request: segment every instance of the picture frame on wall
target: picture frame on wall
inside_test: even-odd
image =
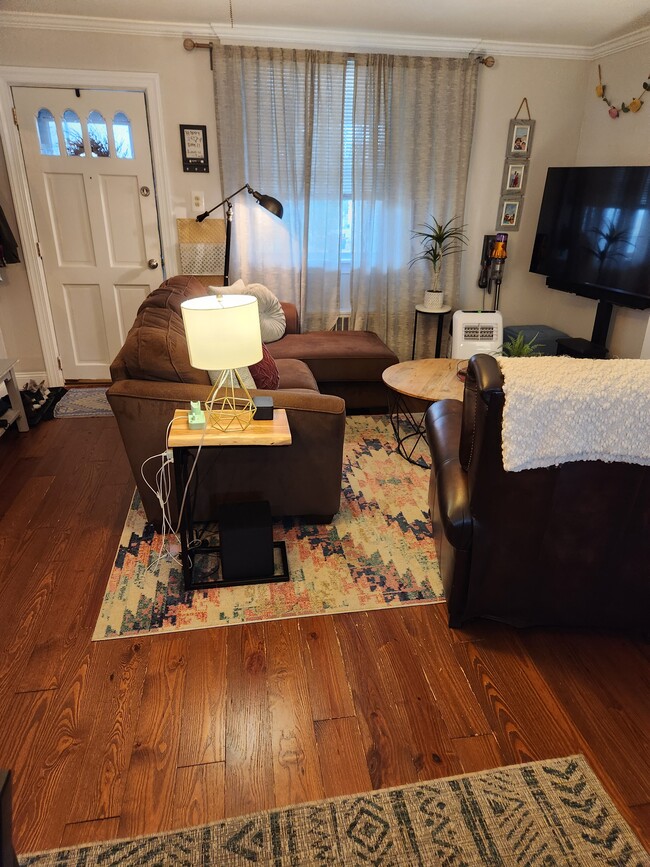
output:
[[[502,196],[500,200],[496,228],[496,232],[509,232],[518,231],[520,223],[523,200],[520,196]]]
[[[526,161],[506,159],[504,167],[501,194],[506,196],[516,194],[523,195],[527,181],[529,166]]]
[[[209,168],[207,144],[207,127],[203,125],[180,125],[181,144],[183,167],[183,172],[209,172]]]
[[[506,156],[523,160],[528,158],[531,152],[535,120],[524,120],[514,119],[510,121],[507,150]]]

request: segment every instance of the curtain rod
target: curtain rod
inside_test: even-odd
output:
[[[490,55],[486,56],[480,55],[475,58],[477,62],[482,64],[489,68],[493,67],[495,64],[495,58]]]
[[[203,43],[199,43],[190,38],[185,38],[183,41],[183,46],[187,51],[191,51],[196,48],[203,49],[208,49],[210,54],[210,69],[213,70],[213,42]]]

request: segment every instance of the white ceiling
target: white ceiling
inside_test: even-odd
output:
[[[330,40],[340,31],[349,34],[342,47],[349,48],[350,36],[361,45],[389,44],[391,39],[408,45],[409,41],[428,40],[452,47],[455,42],[465,50],[521,45],[530,54],[533,46],[594,50],[622,37],[647,36],[650,25],[650,0],[520,0],[519,4],[508,0],[343,0],[83,0],[0,0],[2,13],[28,13],[32,16],[72,16],[95,20],[98,31],[109,26],[107,19],[117,19],[121,26],[145,32],[144,23],[154,32],[156,23],[167,30],[177,24],[179,33],[200,35],[211,34],[236,42],[236,36],[268,33],[272,37],[282,31],[295,37],[302,32],[305,41],[310,42],[309,34],[327,33]],[[231,3],[234,28],[229,17]]]

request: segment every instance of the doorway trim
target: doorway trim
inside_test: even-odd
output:
[[[148,118],[152,161],[156,191],[161,244],[165,275],[178,273],[175,233],[171,191],[168,178],[159,76],[155,73],[15,67],[0,66],[0,135],[4,148],[9,180],[21,242],[22,251],[32,298],[48,383],[52,385],[64,385],[64,378],[58,362],[59,354],[43,262],[38,253],[38,239],[18,130],[13,121],[11,87],[18,86],[74,88],[78,87],[111,90],[123,90],[144,92]]]

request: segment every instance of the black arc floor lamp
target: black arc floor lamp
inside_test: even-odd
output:
[[[226,216],[226,232],[224,266],[224,286],[229,285],[229,266],[232,220],[233,213],[231,199],[238,194],[245,190],[255,198],[260,205],[282,220],[283,214],[283,206],[280,201],[273,197],[262,194],[255,190],[246,182],[242,187],[209,210],[206,211],[196,217],[197,222],[202,222],[215,210],[223,205],[227,205]]]

